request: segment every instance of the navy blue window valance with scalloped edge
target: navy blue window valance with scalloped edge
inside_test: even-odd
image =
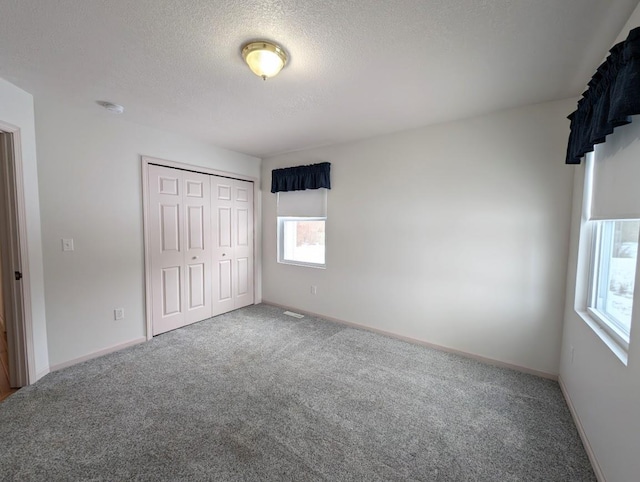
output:
[[[599,66],[578,103],[576,111],[568,116],[571,126],[566,159],[566,164],[580,164],[582,156],[594,150],[594,145],[604,142],[607,135],[611,134],[615,128],[631,122],[631,116],[640,114],[640,26],[631,30],[626,40],[615,45],[606,60]]]
[[[330,176],[330,162],[325,162],[316,164],[299,166],[272,170],[272,182],[271,191],[272,193],[324,188],[331,189]]]

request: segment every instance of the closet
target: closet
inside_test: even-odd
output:
[[[147,197],[148,263],[150,285],[152,334],[157,335],[217,315],[252,304],[254,300],[254,231],[253,182],[157,165],[149,164]]]

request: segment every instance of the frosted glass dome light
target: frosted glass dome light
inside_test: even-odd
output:
[[[244,45],[242,49],[242,54],[243,58],[253,72],[264,80],[278,74],[285,65],[287,60],[287,54],[281,47],[273,43],[266,41],[255,41]]]

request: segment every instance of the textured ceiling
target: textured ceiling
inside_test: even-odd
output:
[[[227,148],[262,157],[289,150],[337,143],[474,115],[505,108],[579,95],[639,0],[136,0],[0,0],[0,76],[36,95],[53,94],[70,104],[96,109],[94,100],[108,100],[126,105],[125,119],[203,139]],[[265,82],[252,74],[240,58],[240,45],[249,39],[275,39],[290,53],[290,61],[278,77]]]

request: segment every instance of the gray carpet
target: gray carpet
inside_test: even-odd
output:
[[[5,480],[340,480],[507,481],[596,481],[557,383],[313,318],[298,320],[281,315],[281,309],[259,304],[156,337],[152,341],[51,374],[0,403],[0,479]]]

